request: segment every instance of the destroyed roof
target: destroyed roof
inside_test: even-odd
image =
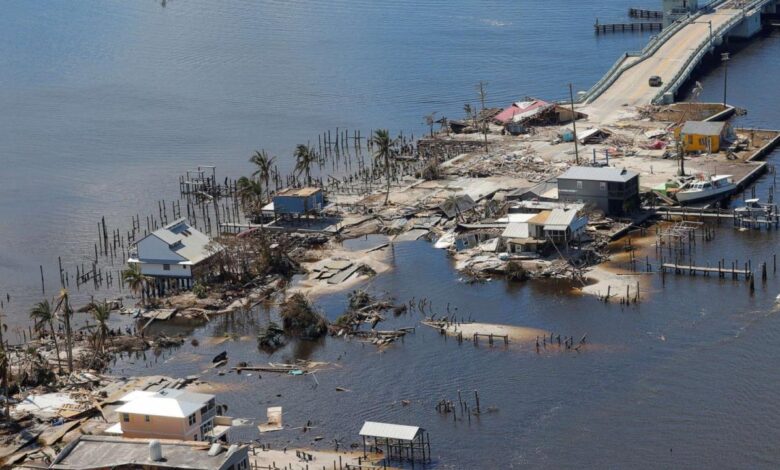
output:
[[[117,413],[139,414],[183,418],[189,416],[201,408],[215,396],[174,389],[166,389],[150,394],[143,392],[132,392],[121,399],[125,402],[125,398],[130,399],[125,404],[116,409]]]
[[[564,179],[569,180],[583,180],[594,181],[617,182],[627,182],[639,174],[629,170],[612,167],[590,167],[574,166],[569,168],[566,172],[558,177],[558,180]]]
[[[360,431],[359,435],[367,437],[374,437],[410,441],[414,440],[420,432],[425,431],[421,428],[416,426],[401,425],[385,423],[366,421]]]
[[[501,123],[518,122],[533,116],[554,105],[542,100],[533,99],[525,101],[516,102],[503,110],[493,118]]]
[[[321,189],[316,187],[305,187],[301,188],[287,188],[276,193],[276,196],[301,197],[308,197],[313,195],[321,191]]]
[[[164,460],[158,461],[150,461],[150,439],[132,439],[104,436],[82,435],[66,447],[55,459],[50,468],[57,469],[137,468],[141,467],[190,469],[197,470],[215,470],[223,468],[231,459],[239,461],[243,459],[233,459],[237,450],[229,451],[222,451],[215,455],[209,455],[210,444],[206,442],[190,442],[166,440],[158,440]],[[238,451],[246,453],[246,447],[240,447]]]
[[[602,137],[611,135],[611,132],[598,128],[591,128],[593,129],[588,129],[581,131],[577,133],[577,139],[582,143],[587,143],[588,140],[592,140],[592,138]]]
[[[209,247],[211,239],[206,235],[191,226],[185,218],[181,218],[153,232],[149,236],[154,236],[162,240],[169,245],[170,249],[177,254],[185,259],[191,264],[197,264],[211,256],[213,252]],[[212,247],[216,250],[222,249],[219,245],[213,243]]]
[[[723,131],[726,125],[725,122],[692,121],[691,121],[686,121],[681,131],[682,134],[691,135],[702,135],[711,136],[720,135]]]
[[[450,198],[441,203],[438,207],[448,218],[452,218],[459,214],[469,210],[473,208],[475,204],[473,199],[467,194],[455,195],[454,200]]]
[[[546,221],[544,228],[546,230],[566,230],[574,221],[577,215],[577,211],[571,209],[567,210],[556,208],[551,211],[549,216]]]

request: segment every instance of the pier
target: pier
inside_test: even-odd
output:
[[[670,270],[677,274],[686,274],[694,275],[700,273],[706,276],[710,274],[718,274],[718,277],[723,278],[730,276],[734,279],[739,279],[741,275],[744,280],[749,280],[752,276],[750,271],[743,269],[736,269],[734,265],[727,267],[719,263],[718,267],[686,265],[684,265],[673,263],[663,263],[661,266],[663,270]]]
[[[655,31],[659,31],[663,29],[663,23],[659,22],[646,22],[624,23],[601,23],[595,22],[594,27],[596,34],[604,34],[610,32],[634,32]]]

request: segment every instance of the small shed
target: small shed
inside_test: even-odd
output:
[[[430,441],[427,432],[422,428],[415,426],[366,421],[359,433],[363,440],[364,456],[367,456],[367,438],[373,439],[375,449],[382,449],[386,460],[396,459],[400,461],[409,460],[413,464],[416,459],[424,462],[431,462],[430,451]]]
[[[324,196],[323,192],[320,188],[312,187],[305,187],[303,188],[287,188],[275,194],[273,198],[273,210],[275,215],[295,215],[299,216],[319,213],[322,209],[324,205]]]
[[[681,142],[684,152],[705,152],[714,153],[718,152],[725,142],[731,140],[730,133],[730,128],[727,122],[692,121],[687,121],[682,127],[678,127],[675,132],[676,139]]]

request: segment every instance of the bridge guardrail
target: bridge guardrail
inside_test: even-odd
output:
[[[623,72],[636,65],[655,53],[669,38],[694,21],[705,13],[701,11],[682,19],[676,21],[675,24],[663,30],[657,35],[655,35],[641,51],[631,51],[624,53],[606,74],[576,102],[587,103],[591,102],[597,98],[610,86],[616,81]],[[637,61],[620,67],[620,65],[627,57],[637,57],[641,57]],[[729,0],[716,0],[706,5],[714,8]]]
[[[657,104],[663,101],[663,96],[670,91],[676,93],[679,88],[684,82],[701,59],[709,50],[710,37],[708,37],[700,43],[697,49],[697,53],[689,57],[684,67],[678,71],[666,87],[657,93],[652,100],[652,104]],[[748,7],[744,7],[740,13],[722,25],[712,32],[712,40],[718,37],[727,30],[732,28],[746,17],[746,11],[754,8],[758,5],[766,4],[766,0],[754,0]]]

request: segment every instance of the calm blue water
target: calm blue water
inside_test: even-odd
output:
[[[97,221],[106,215],[109,227],[128,228],[130,215],[157,213],[157,201],[177,197],[177,176],[199,164],[216,164],[219,177],[236,177],[249,171],[248,156],[259,147],[279,156],[280,171],[288,170],[295,144],[316,141],[318,133],[339,128],[360,129],[364,135],[377,127],[420,134],[424,115],[432,112],[460,118],[464,102],[477,103],[476,83],[487,81],[488,105],[501,106],[529,94],[549,99],[565,98],[569,81],[578,89],[588,89],[624,50],[641,48],[648,37],[639,34],[594,36],[593,20],[625,19],[627,0],[610,0],[583,8],[579,2],[453,1],[394,2],[298,1],[240,1],[170,0],[164,6],[153,0],[136,1],[82,1],[6,2],[0,20],[0,257],[0,296],[10,292],[12,300],[6,309],[14,320],[40,295],[39,265],[44,265],[49,295],[58,287],[57,255],[70,270],[93,250]]]

